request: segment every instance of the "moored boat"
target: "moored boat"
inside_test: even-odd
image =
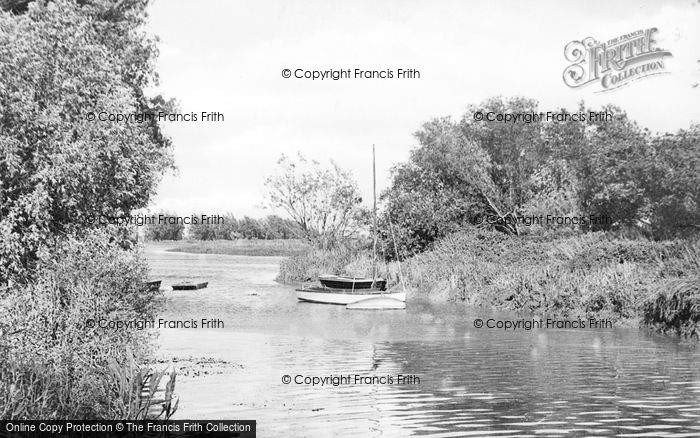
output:
[[[296,289],[297,298],[301,301],[330,304],[340,304],[345,305],[368,299],[369,298],[386,297],[401,301],[405,301],[407,295],[403,292],[387,292],[375,288],[371,289],[358,289],[354,290],[340,289],[336,289],[321,287],[311,287],[307,288]]]
[[[208,286],[208,282],[193,283],[191,282],[182,282],[184,283],[180,283],[172,285],[173,290],[196,290],[205,288]]]
[[[387,279],[377,278],[377,229],[376,194],[376,174],[374,154],[374,144],[372,148],[373,161],[373,220],[372,233],[374,242],[373,251],[372,278],[352,277],[333,275],[320,275],[319,280],[323,287],[303,287],[296,290],[298,300],[307,302],[346,305],[366,301],[364,304],[358,304],[359,308],[372,308],[376,309],[383,308],[405,308],[406,293],[402,283],[402,292],[386,292]],[[379,301],[371,299],[384,299]]]
[[[361,289],[371,289],[375,288],[381,290],[386,290],[386,280],[378,278],[377,279],[357,277],[350,277],[334,275],[320,275],[319,280],[323,286],[336,289],[348,289],[352,290]]]

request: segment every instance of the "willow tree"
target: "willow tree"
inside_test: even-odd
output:
[[[334,163],[325,167],[316,161],[310,161],[299,154],[297,162],[284,155],[278,161],[279,169],[278,173],[268,178],[266,184],[268,190],[267,197],[271,208],[284,210],[300,227],[303,233],[308,239],[322,247],[326,248],[355,235],[367,219],[367,211],[360,206],[362,201],[357,184],[351,174]]]

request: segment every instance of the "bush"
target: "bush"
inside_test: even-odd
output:
[[[148,413],[150,401],[146,389],[151,379],[163,377],[136,366],[148,359],[154,337],[152,331],[129,329],[119,330],[99,328],[94,322],[101,320],[144,321],[154,318],[154,311],[161,299],[160,292],[149,291],[145,284],[147,271],[139,253],[123,250],[104,233],[94,232],[81,239],[69,238],[54,250],[41,252],[33,282],[25,286],[1,291],[0,310],[6,317],[0,326],[0,418],[21,419],[114,419],[141,418]],[[171,390],[163,402],[169,416],[172,411]]]
[[[639,319],[646,304],[658,288],[670,278],[681,278],[698,273],[697,243],[682,241],[656,242],[644,240],[634,241],[618,239],[614,234],[601,232],[557,238],[552,235],[513,237],[490,231],[468,231],[443,238],[432,250],[407,260],[402,267],[408,284],[418,289],[429,290],[439,287],[446,289],[449,299],[555,316],[577,316],[606,317],[615,320]]]
[[[433,249],[407,259],[401,266],[405,284],[415,290],[425,291],[428,297],[497,307],[551,317],[584,317],[605,318],[627,324],[639,321],[644,316],[645,322],[667,331],[674,331],[689,336],[697,336],[700,317],[700,289],[697,278],[700,261],[700,243],[696,241],[658,241],[621,239],[616,233],[600,232],[562,236],[554,233],[524,236],[510,236],[497,232],[470,228],[439,240]],[[371,276],[371,255],[369,251],[360,252],[345,249],[332,251],[313,250],[288,259],[282,264],[279,280],[288,282],[313,280],[321,273],[327,272]],[[389,266],[380,266],[380,275],[398,283],[398,266],[392,262]],[[659,293],[669,288],[671,292]]]

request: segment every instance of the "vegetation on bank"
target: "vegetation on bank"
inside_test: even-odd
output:
[[[145,262],[137,252],[125,251],[105,233],[91,233],[81,239],[69,238],[38,260],[33,282],[10,289],[0,289],[0,311],[4,315],[0,327],[0,418],[51,419],[79,418],[94,419],[142,419],[151,416],[169,417],[176,408],[172,395],[175,375],[152,371],[143,364],[153,359],[154,341],[151,330],[117,329],[105,327],[109,322],[154,320],[155,310],[162,302],[161,292],[152,291],[146,286],[147,272]],[[169,382],[164,395],[150,392],[164,376]]]
[[[187,232],[187,239],[204,241],[221,240],[265,240],[298,239],[303,236],[300,227],[294,221],[274,215],[270,215],[258,219],[245,216],[239,220],[231,213],[227,213],[221,216],[220,221],[198,222],[189,225],[186,231],[185,224],[177,220],[177,214],[170,212],[162,212],[155,215],[157,217],[161,215],[175,220],[165,220],[145,226],[145,236],[148,241],[182,240]],[[194,216],[201,219],[202,214]]]
[[[652,240],[620,238],[615,233],[599,232],[567,235],[511,236],[498,232],[472,228],[443,238],[430,250],[409,258],[400,264],[406,287],[431,299],[459,301],[551,317],[585,317],[608,318],[622,324],[641,322],[663,331],[698,337],[700,333],[700,239],[653,242]],[[325,250],[316,249],[282,262],[279,280],[292,283],[316,279],[319,273],[334,272],[352,275],[371,275],[371,253],[343,249]],[[380,263],[380,275],[386,276],[395,285],[398,281],[398,264],[391,262],[387,264]]]
[[[143,92],[155,83],[156,42],[144,32],[148,1],[124,1],[118,2],[59,0],[48,2],[16,1],[0,2],[0,262],[0,419],[142,419],[160,414],[162,418],[173,414],[174,377],[144,367],[153,349],[151,330],[100,328],[101,321],[140,321],[152,319],[160,297],[146,288],[146,264],[137,251],[125,249],[126,230],[85,220],[89,217],[127,217],[133,211],[146,207],[163,173],[173,167],[171,143],[154,118],[140,123],[125,123],[115,120],[95,121],[98,113],[138,114],[174,110],[173,104],[159,96],[151,98]],[[154,392],[159,382],[164,393]]]
[[[383,194],[378,230],[381,256],[389,261],[401,259],[405,284],[434,297],[558,317],[590,316],[629,322],[637,320],[663,331],[697,337],[700,317],[700,233],[700,124],[674,133],[653,133],[637,125],[620,107],[606,106],[600,110],[612,116],[584,122],[492,123],[474,120],[474,114],[538,114],[542,112],[535,99],[495,97],[469,107],[458,122],[448,117],[429,120],[415,135],[417,142],[407,162],[394,165],[390,186]],[[340,238],[331,250],[316,249],[283,261],[279,280],[288,282],[311,281],[324,272],[370,276],[372,263],[367,249],[349,250]],[[383,275],[396,282],[398,267],[391,263],[380,266]],[[287,183],[284,193],[295,193],[293,200],[304,199],[304,192]],[[573,112],[592,113],[583,103]]]
[[[189,240],[166,242],[162,242],[168,245],[167,251],[192,253],[219,254],[249,256],[294,256],[308,251],[311,247],[308,243],[299,239],[255,240],[244,240],[211,240],[207,241],[193,240]]]

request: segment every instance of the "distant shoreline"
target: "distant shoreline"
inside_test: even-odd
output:
[[[310,246],[304,242],[298,239],[279,239],[269,240],[239,239],[237,240],[182,240],[148,241],[145,245],[157,247],[169,252],[178,252],[198,254],[214,254],[248,256],[270,256],[287,257],[299,254],[309,250]]]

